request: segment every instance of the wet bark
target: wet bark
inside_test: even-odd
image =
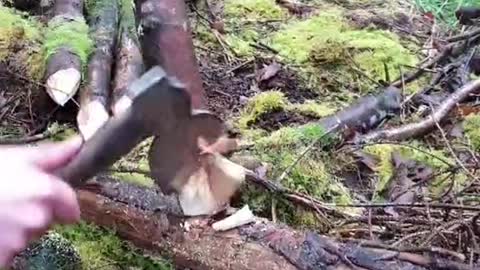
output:
[[[117,1],[107,1],[103,0],[95,3],[90,7],[89,22],[91,33],[95,46],[88,63],[87,80],[85,87],[80,90],[80,110],[77,119],[80,130],[86,138],[90,136],[108,119],[108,109],[107,109],[111,86],[111,77],[116,41],[118,21],[118,8]],[[90,105],[95,103],[95,106]]]
[[[119,112],[126,106],[122,103],[118,103],[121,98],[126,96],[128,99],[128,92],[127,90],[130,83],[139,77],[144,71],[144,65],[142,56],[141,47],[138,36],[136,32],[136,27],[134,9],[133,5],[129,7],[122,7],[123,12],[120,17],[120,23],[118,43],[115,58],[115,66],[113,88],[110,107],[114,115]]]
[[[173,260],[176,266],[191,269],[309,269],[399,269],[417,270],[436,269],[479,269],[477,265],[472,268],[465,264],[436,256],[422,255],[376,248],[368,248],[352,242],[339,242],[311,231],[299,231],[281,224],[275,224],[263,219],[226,232],[217,232],[212,229],[211,223],[220,217],[202,218],[184,218],[175,197],[164,195],[152,189],[148,190],[102,177],[87,189],[78,191],[78,196],[81,206],[83,219],[113,229],[123,238],[142,248],[168,256]]]
[[[169,74],[178,78],[186,87],[192,98],[192,107],[195,109],[205,109],[204,89],[198,68],[197,61],[194,52],[193,42],[188,20],[186,6],[184,0],[166,0],[162,1],[146,0],[138,0],[137,5],[139,8],[139,17],[143,33],[140,39],[142,44],[142,50],[144,54],[144,60],[147,67],[154,65],[161,65]]]

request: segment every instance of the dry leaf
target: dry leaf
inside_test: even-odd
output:
[[[358,158],[360,163],[364,164],[367,168],[371,170],[372,172],[377,170],[377,166],[379,161],[375,156],[362,151],[359,151],[354,153]]]
[[[264,65],[264,66],[259,72],[259,73],[257,77],[257,81],[260,82],[268,80],[272,78],[277,75],[281,68],[281,65],[275,62],[272,63],[268,65]]]

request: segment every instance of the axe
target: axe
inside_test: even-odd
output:
[[[181,193],[187,182],[192,181],[192,176],[202,164],[198,158],[200,150],[197,143],[199,137],[211,144],[218,140],[225,132],[225,128],[221,120],[207,111],[192,111],[190,95],[179,81],[172,77],[168,77],[165,71],[159,66],[154,66],[129,86],[128,93],[133,103],[123,112],[112,117],[89,139],[85,141],[79,153],[64,167],[58,170],[56,174],[75,187],[111,166],[123,156],[127,154],[141,142],[149,137],[154,137],[149,153],[149,164],[155,181],[165,194],[173,192]],[[217,183],[215,192],[225,193],[221,184]],[[232,196],[230,191],[227,195]]]

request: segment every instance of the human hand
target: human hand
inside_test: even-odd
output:
[[[8,146],[0,147],[0,170],[1,174],[0,183],[0,267],[8,266],[16,254],[27,247],[30,241],[40,237],[53,223],[64,224],[76,222],[80,217],[80,211],[75,192],[67,183],[53,175],[53,171],[65,165],[79,150],[82,142],[81,138],[77,137],[61,143],[46,143],[35,147],[19,146]]]

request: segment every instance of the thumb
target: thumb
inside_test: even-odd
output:
[[[48,143],[43,145],[39,145],[32,155],[32,160],[37,166],[46,171],[50,171],[63,166],[69,162],[80,150],[83,143],[83,140],[81,136],[76,136],[60,143]]]
[[[36,146],[26,146],[6,148],[4,152],[7,158],[22,160],[33,164],[42,170],[47,171],[55,170],[57,168],[61,167],[67,163],[77,154],[81,147],[83,141],[80,136],[76,136],[65,141],[58,143],[49,142],[47,143],[41,143]]]

